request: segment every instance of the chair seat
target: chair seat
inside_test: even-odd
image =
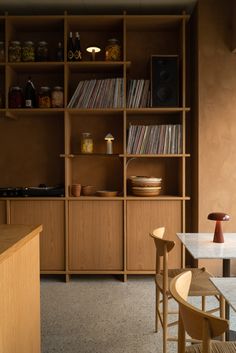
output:
[[[211,344],[211,353],[236,353],[236,342],[228,342],[212,341]],[[196,344],[188,346],[187,345],[185,352],[188,353],[201,353],[202,351],[202,345],[200,344]]]
[[[168,288],[169,288],[171,280],[176,276],[182,273],[187,271],[191,271],[192,273],[192,279],[189,294],[191,296],[210,296],[219,295],[219,293],[213,284],[213,283],[208,279],[213,276],[204,268],[185,268],[181,269],[169,269],[168,272]],[[162,278],[162,274],[157,274],[156,277],[156,283],[158,287],[162,290],[162,283],[163,279]]]

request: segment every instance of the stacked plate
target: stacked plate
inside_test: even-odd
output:
[[[161,185],[162,179],[160,178],[155,177],[151,176],[152,177],[144,176],[132,176],[129,178],[131,183],[131,188],[133,195],[137,196],[141,196],[145,197],[150,196],[156,196],[160,194],[161,189]]]

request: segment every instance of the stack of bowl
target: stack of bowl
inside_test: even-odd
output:
[[[160,178],[155,177],[151,176],[132,176],[128,179],[130,179],[132,194],[136,196],[141,196],[145,197],[152,196],[158,196],[160,193],[161,189],[161,185],[162,179]]]

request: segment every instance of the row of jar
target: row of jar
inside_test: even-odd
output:
[[[15,108],[13,109],[24,108],[63,108],[64,104],[64,99],[63,88],[59,86],[52,87],[52,91],[49,86],[44,86],[40,87],[39,91],[37,93],[32,82],[29,79],[24,90],[18,86],[14,86],[10,87],[9,92],[9,108]]]
[[[33,41],[26,41],[22,43],[22,45],[20,41],[9,41],[8,56],[8,62],[20,62],[49,61],[49,50],[47,41],[39,41],[36,47]],[[64,61],[64,50],[61,42],[58,42],[57,47],[53,56],[53,60],[58,61]],[[4,62],[5,58],[5,53],[4,42],[0,42],[0,61]]]

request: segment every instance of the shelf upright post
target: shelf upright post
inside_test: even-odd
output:
[[[127,280],[127,245],[126,247],[127,239],[127,180],[126,159],[127,161],[126,154],[127,147],[126,130],[127,123],[126,108],[126,104],[127,98],[126,100],[127,90],[126,92],[127,84],[127,67],[126,63],[127,59],[126,54],[127,56],[126,49],[126,12],[124,12],[123,15],[123,63],[124,61],[123,70],[123,152],[124,156],[123,161],[123,193],[124,198],[123,205],[124,228],[123,235],[123,262],[124,278],[124,282],[128,281]]]

